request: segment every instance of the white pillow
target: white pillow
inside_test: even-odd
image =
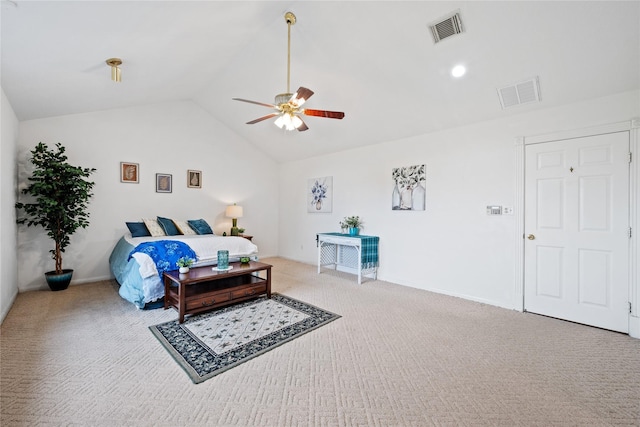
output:
[[[186,221],[173,220],[174,223],[180,232],[184,235],[195,235],[197,234],[189,225]]]
[[[146,218],[142,218],[142,219],[150,233],[152,237],[160,236],[164,236],[166,235],[164,231],[158,222],[157,219]]]

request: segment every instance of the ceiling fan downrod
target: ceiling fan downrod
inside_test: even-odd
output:
[[[288,26],[288,31],[287,64],[287,80],[286,93],[290,95],[290,56],[291,34],[291,26],[296,23],[296,16],[291,12],[286,12],[285,16],[285,20]]]

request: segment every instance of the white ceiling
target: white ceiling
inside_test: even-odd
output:
[[[383,142],[640,88],[640,1],[485,2],[481,1],[286,1],[1,1],[1,75],[3,88],[20,121],[25,120],[176,100],[193,100],[219,121],[279,162],[283,162]],[[304,86],[316,91],[305,107],[341,111],[347,115],[343,120],[307,117],[308,132],[285,132],[268,121],[249,126],[244,123],[271,112],[265,107],[231,100],[234,96],[272,104],[275,95],[286,91],[287,26],[283,17],[286,10],[295,13],[298,22],[291,29],[291,90]],[[502,110],[497,88],[538,76],[543,101]],[[459,9],[466,32],[434,44],[427,25]],[[112,83],[106,58],[122,57],[122,83]],[[450,68],[459,63],[466,65],[468,73],[458,80],[450,76]]]

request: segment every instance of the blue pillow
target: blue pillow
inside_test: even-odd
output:
[[[162,217],[157,217],[157,220],[161,227],[164,231],[167,236],[172,236],[181,234],[171,219]]]
[[[206,234],[214,234],[213,230],[211,228],[207,222],[203,219],[199,219],[197,220],[189,220],[187,221],[190,226],[195,230],[197,234],[201,235]]]
[[[132,237],[142,237],[149,236],[151,235],[148,230],[144,222],[126,222],[126,224],[128,228],[131,233]]]

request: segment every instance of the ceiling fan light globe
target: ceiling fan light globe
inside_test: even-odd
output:
[[[285,126],[285,122],[284,115],[280,115],[274,122],[274,124],[281,129]]]
[[[300,127],[303,123],[301,119],[297,116],[292,116],[292,124],[294,129],[296,129]]]
[[[293,121],[293,116],[292,116],[289,114],[285,114],[284,117],[286,117],[285,122],[285,124],[286,130],[291,131],[296,129],[296,128]]]

